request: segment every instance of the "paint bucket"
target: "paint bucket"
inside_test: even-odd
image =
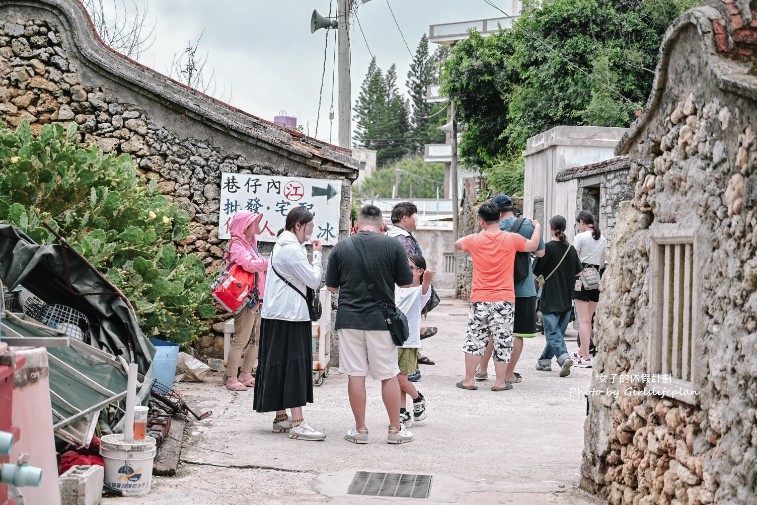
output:
[[[150,338],[151,342],[155,347],[156,351],[152,363],[154,377],[156,381],[153,390],[162,393],[168,393],[173,387],[175,377],[178,354],[180,348],[178,344],[161,340],[154,338]]]
[[[148,436],[142,441],[124,442],[122,434],[104,435],[101,440],[100,453],[105,463],[105,474],[104,481],[105,485],[121,491],[124,496],[140,496],[149,493],[152,481],[153,460],[156,453],[156,439]]]

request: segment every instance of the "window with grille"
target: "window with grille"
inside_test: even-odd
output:
[[[696,384],[697,347],[696,330],[696,299],[697,271],[695,257],[695,244],[692,235],[669,235],[655,238],[650,266],[650,300],[653,304],[649,353],[649,373],[665,379],[647,385],[647,389],[691,403],[695,403],[694,385]]]
[[[444,273],[455,273],[455,257],[454,253],[444,253],[443,257]]]

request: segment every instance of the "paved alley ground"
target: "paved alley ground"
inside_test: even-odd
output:
[[[491,379],[474,392],[455,388],[463,373],[462,345],[469,303],[445,298],[429,316],[426,324],[439,327],[439,334],[424,341],[424,352],[437,363],[433,366],[421,366],[423,380],[416,385],[429,401],[429,417],[411,429],[416,441],[398,446],[385,444],[387,422],[380,396],[380,383],[368,379],[368,424],[371,439],[369,445],[353,445],[341,437],[353,424],[347,397],[347,378],[334,369],[321,387],[315,388],[315,403],[305,409],[306,422],[328,434],[324,442],[296,441],[270,431],[273,414],[256,414],[252,408],[252,391],[233,393],[222,387],[220,372],[203,384],[180,383],[178,388],[188,400],[215,413],[210,418],[187,426],[181,464],[176,477],[155,477],[150,495],[142,497],[105,499],[107,505],[166,504],[206,504],[210,505],[314,503],[355,504],[404,503],[517,504],[597,504],[603,502],[578,489],[586,404],[583,394],[590,384],[591,369],[574,369],[568,378],[559,378],[556,363],[553,372],[536,372],[535,363],[544,345],[544,337],[528,340],[517,369],[525,380],[506,392],[492,392],[493,364],[489,369]],[[346,494],[356,471],[426,474],[433,476],[428,499],[365,497]],[[568,342],[569,350],[574,350],[576,342]]]

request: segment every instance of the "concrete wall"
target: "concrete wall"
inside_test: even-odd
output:
[[[361,183],[368,177],[370,177],[376,169],[376,161],[377,151],[368,149],[358,148],[354,148],[352,151],[352,156],[356,161],[358,165],[359,175],[355,182],[356,184]]]
[[[562,169],[599,162],[613,157],[616,144],[628,129],[603,127],[559,126],[530,138],[527,142],[527,148],[524,153],[525,163],[524,198],[523,212],[525,216],[530,217],[534,214],[534,207],[537,199],[543,199],[543,218],[545,222],[551,217],[557,214],[564,215],[570,224],[575,216],[576,210],[577,186],[575,182],[564,183],[558,187],[555,182],[556,175]],[[549,237],[549,228],[544,226],[543,232],[546,241]]]
[[[617,152],[630,158],[629,181],[634,189],[633,201],[623,205],[614,232],[614,243],[597,313],[595,334],[598,348],[588,402],[581,486],[606,498],[612,504],[754,504],[757,486],[757,284],[757,140],[757,82],[751,62],[757,54],[757,14],[744,2],[722,1],[687,12],[670,27],[664,37],[654,87],[643,116],[634,125]]]
[[[0,3],[0,112],[4,126],[14,127],[26,119],[36,131],[46,123],[76,121],[85,144],[96,144],[106,153],[131,155],[143,177],[158,180],[158,189],[186,210],[191,218],[191,234],[184,242],[187,252],[195,252],[203,258],[209,273],[217,270],[225,243],[217,238],[221,172],[230,172],[331,179],[341,188],[340,236],[346,236],[349,226],[350,187],[358,172],[349,151],[309,138],[294,130],[286,130],[192,90],[106,48],[94,32],[83,8],[76,0],[7,0]],[[218,356],[222,351],[222,323],[216,323],[216,333],[210,333],[200,342],[202,352]],[[264,254],[270,251],[271,244],[263,244]]]
[[[444,255],[453,253],[453,234],[451,229],[425,228],[419,228],[414,234],[420,245],[424,253],[424,257],[427,262],[427,266],[435,271],[434,282],[434,288],[446,290],[453,290],[455,286],[454,272],[445,272],[444,269],[445,264]]]

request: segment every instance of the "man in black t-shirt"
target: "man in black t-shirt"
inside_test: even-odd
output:
[[[330,256],[326,276],[326,287],[333,292],[340,292],[335,325],[339,342],[340,372],[349,376],[348,392],[356,426],[345,435],[345,439],[355,443],[368,443],[368,432],[365,422],[366,399],[365,378],[370,371],[372,378],[382,380],[382,395],[389,419],[388,443],[400,443],[412,441],[413,437],[400,422],[400,390],[397,378],[398,369],[397,349],[392,340],[383,316],[376,303],[376,299],[385,301],[387,305],[394,306],[395,284],[405,288],[412,283],[413,277],[405,250],[398,241],[381,233],[383,221],[380,209],[372,205],[366,205],[361,209],[358,221],[358,233],[337,243]],[[366,279],[358,262],[363,262],[369,279]],[[373,295],[368,288],[369,283],[373,284]],[[350,242],[358,249],[357,256]]]

